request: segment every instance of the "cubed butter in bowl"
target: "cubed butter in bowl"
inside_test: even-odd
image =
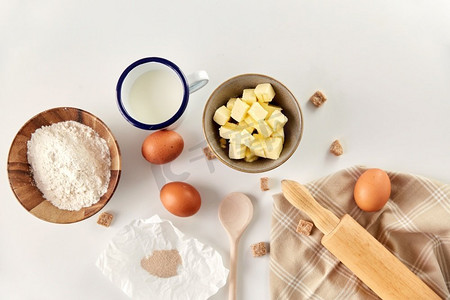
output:
[[[280,82],[268,76],[257,74],[245,74],[231,78],[223,83],[213,91],[205,106],[203,114],[203,129],[206,140],[209,146],[221,162],[230,167],[243,172],[254,173],[266,172],[280,166],[290,158],[297,148],[302,137],[303,125],[303,119],[301,109],[293,94]]]

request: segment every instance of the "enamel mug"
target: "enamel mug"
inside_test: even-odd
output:
[[[119,78],[116,89],[118,106],[121,113],[127,121],[136,127],[146,130],[173,129],[178,126],[181,121],[189,101],[189,95],[198,90],[207,84],[209,80],[208,75],[206,71],[198,71],[186,76],[176,64],[164,58],[156,57],[147,57],[134,62],[125,69]]]

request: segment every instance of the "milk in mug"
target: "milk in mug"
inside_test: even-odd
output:
[[[117,96],[117,103],[120,111],[127,121],[136,127],[146,130],[172,129],[177,127],[182,121],[189,99],[190,94],[198,90],[207,84],[209,79],[208,74],[204,71],[197,71],[191,74],[186,77],[179,67],[172,62],[164,58],[158,57],[148,57],[137,60],[124,70],[119,78],[116,88]]]
[[[130,114],[137,120],[143,123],[150,124],[158,124],[166,121],[176,114],[182,103],[184,92],[183,84],[179,76],[169,68],[161,68],[148,71],[139,76],[132,85],[129,94],[129,104]]]

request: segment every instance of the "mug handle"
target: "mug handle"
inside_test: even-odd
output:
[[[193,73],[187,76],[187,79],[189,87],[189,93],[192,93],[198,90],[206,85],[209,81],[209,77],[206,71],[201,70]]]

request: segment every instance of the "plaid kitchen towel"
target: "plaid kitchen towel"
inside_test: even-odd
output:
[[[450,299],[450,185],[444,184],[422,177],[404,173],[388,172],[392,186],[391,197],[383,209],[377,212],[368,213],[359,209],[353,199],[353,191],[356,181],[366,168],[352,167],[309,183],[305,185],[319,203],[330,210],[340,218],[347,213],[364,227],[388,249],[444,299]],[[280,193],[274,197],[271,233],[270,275],[271,299],[379,299],[376,295],[329,252],[321,245],[320,241],[323,235],[317,228],[313,228],[310,236],[305,236],[295,232],[299,219],[310,220],[308,216],[291,205]]]

